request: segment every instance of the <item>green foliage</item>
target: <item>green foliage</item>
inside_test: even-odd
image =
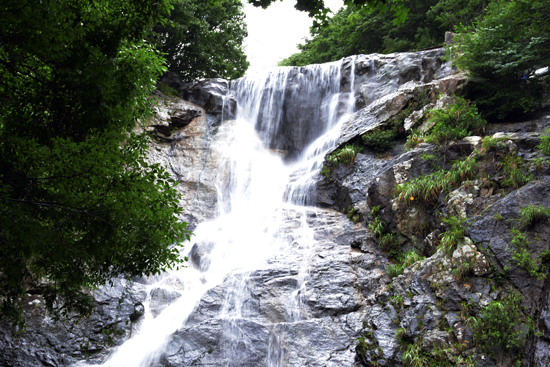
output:
[[[502,142],[506,140],[506,137],[498,138],[488,137],[488,136],[483,138],[482,143],[482,149],[486,152],[494,151],[500,149],[504,149],[506,145]]]
[[[531,205],[520,209],[520,225],[523,227],[531,227],[534,223],[542,221],[550,218],[550,209],[543,207],[539,204],[537,205]]]
[[[407,344],[404,349],[402,356],[402,362],[405,367],[422,367],[425,363],[422,357],[421,353],[421,349],[420,345],[415,343],[411,344]]]
[[[543,154],[548,155],[550,155],[550,129],[545,130],[545,135],[542,136],[540,144],[536,146],[536,149],[540,150]]]
[[[367,147],[379,153],[380,153],[393,148],[394,141],[398,134],[393,130],[389,130],[383,131],[379,130],[375,130],[362,135],[363,144]]]
[[[360,213],[355,211],[351,206],[347,212],[344,210],[344,214],[345,212],[347,218],[351,220],[352,222],[357,223],[361,221],[362,217]]]
[[[481,349],[485,353],[493,357],[500,351],[521,348],[525,345],[529,333],[533,331],[533,323],[531,319],[524,314],[521,304],[522,300],[521,296],[511,288],[508,296],[500,300],[496,300],[491,302],[482,310],[480,318],[475,317],[471,317],[468,321],[472,328],[474,335],[474,341]]]
[[[386,251],[389,251],[396,250],[397,246],[397,243],[395,233],[387,233],[383,235],[382,235],[379,240],[379,244],[382,249]]]
[[[321,174],[324,176],[328,179],[332,178],[331,177],[332,168],[325,165],[322,167]]]
[[[357,341],[357,352],[361,357],[365,358],[370,348],[369,344],[367,343],[364,335],[361,335]]]
[[[407,342],[406,328],[398,328],[395,334],[395,337],[399,344],[403,344]],[[400,295],[395,297],[401,297],[401,306],[403,300],[401,296]]]
[[[392,20],[392,13],[376,10],[368,12],[353,6],[341,9],[323,25],[310,28],[310,38],[298,46],[299,52],[281,61],[279,66],[297,66],[334,61],[351,55],[362,54],[399,52],[420,49],[443,44],[444,31],[453,30],[457,24],[470,24],[478,15],[482,14],[488,0],[431,0],[423,1],[403,0],[401,4],[408,9],[407,18],[403,23],[395,25]]]
[[[443,222],[448,226],[448,230],[440,234],[440,247],[443,251],[448,257],[452,257],[453,252],[458,248],[458,244],[464,240],[464,229],[463,225],[466,219],[459,218],[452,216],[452,217],[443,219]]]
[[[388,252],[390,258],[397,258],[399,255],[398,248],[399,250],[399,245],[396,239],[395,233],[387,232],[386,223],[377,216],[375,215],[379,212],[379,207],[372,207],[371,215],[375,216],[373,220],[368,223],[367,227],[374,235],[378,240],[379,245],[383,250]]]
[[[511,187],[516,189],[524,185],[529,182],[533,179],[533,174],[524,174],[522,169],[524,162],[522,158],[516,155],[507,155],[502,159],[501,166],[504,171],[505,179],[503,182],[503,186],[507,187]]]
[[[381,238],[383,235],[385,231],[385,223],[377,216],[375,219],[368,224],[368,229],[374,234],[376,238]]]
[[[407,138],[407,140],[405,144],[405,148],[408,150],[413,149],[419,145],[420,144],[425,142],[428,135],[428,133],[416,130],[413,130]]]
[[[471,26],[458,27],[458,31],[461,35],[456,38],[458,42],[451,49],[455,64],[476,79],[476,86],[472,93],[483,115],[489,118],[503,118],[510,114],[522,113],[531,110],[541,101],[543,94],[541,82],[538,77],[529,78],[534,68],[548,65],[550,57],[550,40],[547,22],[550,15],[550,0],[492,0],[486,10],[486,15],[478,20]]]
[[[547,272],[542,269],[541,266],[542,259],[540,257],[534,261],[529,252],[529,242],[525,234],[514,227],[511,231],[514,236],[510,244],[514,247],[512,254],[512,259],[532,277],[542,280],[546,278]],[[543,253],[542,257],[546,258],[547,253]]]
[[[464,262],[455,265],[452,270],[452,273],[455,279],[458,280],[464,279],[465,276],[469,274],[472,270],[472,265],[468,261],[464,261]]]
[[[157,23],[149,37],[165,55],[167,62],[168,69],[179,74],[186,82],[202,78],[218,78],[234,79],[243,76],[249,65],[243,47],[244,40],[247,35],[246,25],[244,19],[243,5],[240,0],[176,0],[167,21]]]
[[[418,177],[410,181],[397,186],[395,190],[398,199],[409,204],[415,200],[420,199],[427,203],[437,200],[441,192],[447,191],[451,188],[460,184],[465,180],[473,178],[476,173],[477,165],[476,161],[477,155],[468,157],[466,160],[455,162],[448,171],[441,170],[437,171],[430,175]]]
[[[386,267],[386,271],[391,278],[393,278],[404,273],[404,270],[418,261],[421,261],[426,258],[421,256],[413,249],[408,252],[401,255],[398,260],[397,264],[391,264]]]
[[[392,302],[395,306],[397,312],[399,312],[401,309],[404,303],[404,301],[403,297],[399,294],[392,297],[391,296]],[[399,329],[397,333],[396,332],[396,337],[399,341]]]
[[[427,143],[443,144],[452,141],[458,140],[480,131],[486,125],[486,121],[482,118],[478,112],[476,105],[465,99],[458,96],[453,97],[454,102],[445,108],[441,109],[434,109],[427,111],[428,121],[432,121],[436,123],[425,140]]]
[[[326,157],[326,161],[335,166],[339,164],[348,164],[353,162],[357,153],[361,152],[363,148],[360,144],[356,143],[351,144],[347,144],[343,147],[336,150]]]
[[[166,95],[178,97],[178,93],[175,89],[171,87],[167,84],[163,83],[157,83],[157,89]]]
[[[541,171],[542,171],[546,165],[546,167],[550,165],[550,161],[541,157],[535,157],[537,158],[533,158],[530,162],[530,166],[535,168],[536,170]]]
[[[169,12],[171,4],[165,0],[155,2],[118,0],[100,1],[7,0],[2,2],[0,16],[0,98],[0,221],[0,314],[22,330],[25,323],[21,312],[25,293],[32,290],[42,295],[49,310],[60,316],[75,312],[89,315],[94,303],[86,289],[106,283],[115,276],[136,276],[154,274],[182,263],[178,249],[171,246],[189,237],[186,224],[177,220],[182,211],[178,206],[180,198],[168,173],[160,167],[146,163],[147,137],[131,133],[137,122],[148,118],[152,101],[148,98],[159,76],[166,71],[161,56],[143,40],[156,19],[156,14]]]

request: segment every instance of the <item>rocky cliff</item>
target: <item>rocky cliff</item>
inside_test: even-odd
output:
[[[314,185],[307,186],[308,207],[285,206],[276,211],[281,224],[275,236],[284,239],[283,251],[271,255],[260,268],[233,271],[201,295],[197,303],[157,350],[139,363],[127,360],[128,366],[476,366],[546,366],[550,364],[550,303],[547,270],[550,224],[543,209],[550,207],[550,165],[538,146],[550,121],[550,111],[544,110],[521,121],[487,125],[481,134],[443,145],[422,143],[407,150],[404,139],[398,137],[394,147],[382,154],[366,148],[343,164],[326,162],[313,175]],[[329,71],[339,79],[336,85],[322,81],[312,68],[289,68],[281,80],[273,75],[253,124],[263,144],[290,162],[304,154],[304,149],[324,132],[330,97],[338,91],[334,115],[345,116],[334,144],[323,155],[360,141],[362,136],[385,129],[399,119],[402,129],[423,127],[426,108],[446,106],[440,95],[466,95],[471,82],[442,60],[443,49],[411,53],[349,57]],[[234,185],[236,167],[224,159],[226,144],[244,97],[246,79],[231,81],[217,79],[186,85],[176,80],[166,80],[178,89],[181,99],[158,95],[157,116],[142,129],[154,133],[149,160],[162,163],[178,179],[186,214],[184,218],[194,228],[227,212],[224,187]],[[94,291],[99,312],[85,319],[52,320],[44,311],[39,295],[28,295],[26,310],[30,326],[18,337],[5,324],[0,330],[0,366],[61,366],[102,363],[115,348],[144,329],[145,320],[161,317],[166,309],[186,296],[186,284],[175,274],[153,279],[115,280],[115,285]],[[189,246],[190,267],[203,274],[217,264],[211,256],[216,243],[195,240]],[[457,177],[447,186],[422,196],[398,194],[408,184],[441,180],[441,172],[456,172]],[[457,168],[459,162],[473,162],[466,170]],[[291,181],[303,173],[291,173]]]

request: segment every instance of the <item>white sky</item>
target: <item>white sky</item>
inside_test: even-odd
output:
[[[245,22],[247,23],[248,35],[244,42],[246,55],[250,64],[247,74],[277,65],[278,62],[294,53],[298,52],[296,45],[309,35],[309,29],[313,22],[306,12],[297,11],[294,7],[296,0],[284,0],[274,2],[265,10],[260,7],[255,7],[244,1]],[[335,13],[343,6],[343,0],[325,0],[325,5]]]

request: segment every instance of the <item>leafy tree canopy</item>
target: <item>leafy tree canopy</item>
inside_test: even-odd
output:
[[[298,46],[300,52],[281,61],[279,65],[284,66],[296,66],[333,61],[355,54],[386,53],[399,52],[425,48],[443,44],[443,38],[445,31],[452,31],[459,24],[471,24],[474,19],[483,13],[484,9],[487,5],[488,0],[404,0],[403,5],[408,11],[406,19],[401,24],[393,24],[391,13],[378,10],[371,12],[366,12],[353,6],[347,8],[343,8],[321,27],[314,27],[310,29],[311,38]]]
[[[550,40],[548,23],[550,19],[550,0],[494,0],[487,9],[487,15],[468,27],[464,26],[458,28],[461,35],[452,51],[456,65],[467,72],[478,81],[472,96],[483,113],[489,117],[503,118],[508,115],[526,112],[534,108],[544,97],[548,98],[548,84],[544,85],[541,79],[533,74],[534,69],[550,65]]]
[[[0,6],[0,316],[19,326],[25,325],[21,312],[25,293],[33,291],[42,294],[49,309],[61,314],[76,311],[86,314],[92,309],[92,300],[84,288],[97,286],[118,275],[134,276],[158,272],[181,262],[178,251],[170,245],[189,236],[185,223],[178,222],[179,198],[167,173],[158,165],[148,165],[144,159],[148,142],[146,136],[133,134],[132,130],[138,120],[146,119],[150,109],[149,95],[157,79],[166,69],[159,54],[144,41],[147,31],[172,7],[169,0],[150,1],[146,0],[3,0]]]
[[[179,0],[175,3],[167,22],[159,23],[154,27],[153,40],[164,54],[167,60],[168,69],[181,75],[184,80],[219,77],[229,79],[239,78],[243,75],[249,65],[243,50],[242,44],[247,34],[241,0],[220,0],[213,2],[206,0]]]

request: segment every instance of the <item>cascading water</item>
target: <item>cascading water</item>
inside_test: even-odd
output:
[[[194,247],[188,246],[182,256],[190,256],[195,265],[178,271],[169,272],[151,282],[149,289],[161,287],[168,292],[177,292],[182,295],[154,318],[151,312],[146,312],[138,333],[116,350],[103,366],[114,367],[158,366],[169,335],[181,327],[195,323],[193,312],[199,301],[205,302],[212,291],[223,282],[224,290],[221,295],[221,308],[216,310],[218,319],[224,320],[224,327],[216,347],[227,349],[231,355],[223,365],[245,366],[239,351],[247,343],[242,319],[255,319],[253,308],[248,303],[250,291],[247,287],[247,279],[251,271],[259,269],[285,251],[292,250],[300,265],[296,270],[294,288],[289,294],[284,306],[283,322],[306,320],[309,316],[302,302],[308,279],[307,262],[312,244],[316,241],[314,232],[308,224],[308,216],[314,216],[315,209],[307,206],[314,181],[313,175],[319,171],[326,152],[333,147],[339,135],[340,123],[353,111],[354,101],[353,93],[354,61],[346,76],[348,83],[344,85],[342,76],[344,60],[340,62],[299,68],[279,68],[261,75],[248,76],[232,83],[231,92],[235,94],[238,108],[235,121],[223,121],[214,139],[213,148],[219,158],[217,183],[219,215],[215,220],[199,224],[193,238]],[[265,339],[266,349],[263,365],[272,367],[284,365],[285,354],[281,348],[284,336],[275,324],[268,332]],[[290,232],[281,227],[293,227]]]

